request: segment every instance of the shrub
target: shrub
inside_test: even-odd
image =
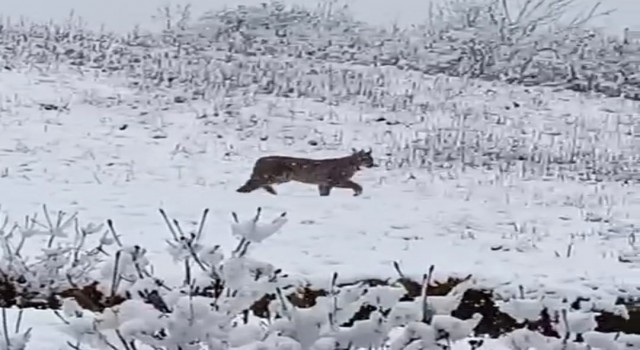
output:
[[[287,223],[286,214],[282,213],[270,222],[262,222],[260,208],[252,218],[241,221],[234,212],[231,233],[238,238],[238,245],[227,255],[219,245],[203,245],[208,210],[204,211],[200,220],[192,229],[185,230],[179,222],[160,212],[170,232],[166,251],[177,264],[184,267],[184,280],[176,285],[169,285],[153,274],[144,247],[124,245],[110,220],[106,225],[80,225],[76,216],[59,213],[54,225],[45,206],[44,211],[47,224],[38,223],[35,216],[27,217],[24,225],[15,224],[11,230],[6,219],[0,238],[5,251],[2,261],[3,291],[14,287],[15,297],[3,300],[4,306],[13,303],[23,309],[35,305],[53,310],[65,326],[70,348],[136,349],[145,346],[156,349],[224,349],[248,346],[266,348],[317,349],[404,348],[450,349],[452,342],[469,341],[472,347],[480,347],[485,340],[469,338],[484,319],[482,313],[475,313],[465,320],[452,316],[475,286],[472,278],[458,281],[443,295],[433,295],[433,266],[418,285],[407,279],[396,263],[400,279],[396,283],[382,284],[362,281],[354,284],[340,284],[335,272],[327,290],[317,294],[306,304],[299,299],[309,287],[271,264],[250,258],[251,252]],[[600,344],[636,344],[637,338],[632,335],[613,336],[597,331],[596,313],[542,300],[513,299],[498,303],[500,311],[520,323],[500,339],[513,350],[543,344],[554,346],[583,341],[593,346]],[[31,329],[8,336],[6,308],[3,308],[4,338],[2,349],[26,349]],[[30,256],[20,250],[31,238],[45,236],[50,244],[40,255]],[[94,238],[97,245],[92,248],[84,248]],[[628,318],[622,306],[619,314]],[[16,329],[21,330],[18,317]]]

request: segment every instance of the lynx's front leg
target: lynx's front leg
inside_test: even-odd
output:
[[[343,188],[348,188],[353,190],[354,192],[354,196],[358,196],[362,194],[363,190],[362,186],[353,181],[349,180],[345,180],[335,185],[334,187]]]

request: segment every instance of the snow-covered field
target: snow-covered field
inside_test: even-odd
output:
[[[592,285],[610,286],[613,290],[638,282],[632,263],[619,263],[620,253],[631,249],[627,237],[638,223],[635,217],[640,199],[633,187],[617,182],[591,183],[537,179],[520,180],[519,171],[508,174],[476,169],[429,172],[425,169],[386,170],[384,166],[361,171],[355,179],[366,187],[363,197],[353,198],[350,191],[338,190],[329,198],[319,198],[315,187],[292,183],[280,186],[278,197],[259,191],[247,195],[234,192],[249,176],[253,160],[260,156],[275,153],[319,157],[349,154],[351,147],[372,147],[381,164],[385,164],[385,133],[410,134],[418,130],[358,120],[369,117],[347,107],[333,110],[340,117],[330,125],[313,121],[312,113],[323,114],[326,107],[310,101],[263,98],[240,111],[240,117],[224,122],[224,118],[196,119],[197,105],[177,105],[145,113],[145,107],[132,108],[128,103],[108,108],[96,107],[83,102],[83,97],[136,101],[135,93],[104,80],[98,82],[72,74],[2,73],[3,108],[0,147],[3,177],[0,183],[9,215],[18,218],[47,204],[53,210],[78,211],[83,220],[101,222],[110,217],[126,231],[126,241],[143,244],[153,253],[164,254],[164,224],[156,212],[161,206],[176,218],[197,220],[203,208],[211,208],[210,239],[228,245],[232,238],[226,233],[231,211],[252,213],[257,205],[272,213],[287,211],[292,222],[257,253],[285,269],[312,278],[328,278],[333,271],[339,271],[344,278],[355,279],[367,276],[394,276],[392,261],[401,261],[407,272],[419,277],[428,264],[435,264],[440,273],[469,273],[496,281],[564,289],[590,290]],[[598,125],[607,114],[599,109],[619,103],[623,113],[633,113],[634,105],[579,97],[562,102],[569,94],[545,92],[554,102],[549,110],[535,112],[524,99],[519,110],[504,110],[505,123],[519,123],[540,129],[562,127],[562,113],[586,119],[586,123]],[[476,109],[485,104],[508,106],[521,89],[511,88],[511,92],[480,100],[481,96],[459,96],[458,101]],[[333,151],[307,145],[306,138],[330,137],[341,130],[344,144]],[[39,104],[72,100],[68,111],[44,111]],[[293,111],[294,116],[264,117],[268,104]],[[172,262],[160,259],[153,263],[170,274]],[[253,112],[258,120],[256,128],[237,129],[250,123]],[[289,134],[302,140],[286,145]],[[624,150],[631,153],[639,147],[630,143]],[[249,133],[269,135],[264,142]],[[562,262],[563,270],[549,268]],[[567,257],[568,246],[574,247]]]
[[[438,275],[471,274],[514,291],[520,283],[539,291],[561,290],[572,293],[590,293],[593,286],[602,286],[602,293],[616,292],[628,285],[640,285],[635,262],[619,262],[620,256],[633,250],[628,237],[640,223],[634,214],[640,204],[640,195],[633,186],[618,182],[582,182],[521,175],[519,168],[510,173],[469,168],[465,170],[385,169],[385,152],[394,145],[384,138],[384,134],[406,135],[418,132],[418,128],[372,122],[373,115],[363,115],[347,107],[334,109],[336,120],[328,124],[314,121],[311,113],[323,114],[327,108],[317,102],[260,97],[254,105],[239,109],[239,117],[198,119],[193,111],[199,109],[198,103],[172,106],[159,110],[135,105],[136,93],[105,80],[86,79],[72,73],[48,74],[3,72],[2,77],[3,110],[0,155],[3,176],[0,182],[6,210],[13,219],[37,211],[43,203],[56,210],[78,211],[81,220],[98,223],[110,218],[124,230],[124,240],[146,246],[158,259],[153,261],[159,270],[171,274],[172,262],[163,259],[168,233],[157,211],[160,207],[181,220],[197,220],[203,208],[212,210],[206,238],[229,246],[234,240],[226,233],[231,211],[252,213],[257,205],[272,213],[289,212],[290,224],[255,254],[290,272],[315,280],[329,277],[336,270],[346,279],[396,276],[391,262],[399,261],[409,275],[420,276],[429,264],[435,264]],[[365,187],[364,196],[354,198],[349,190],[337,190],[328,198],[318,198],[316,187],[294,183],[278,186],[278,197],[259,190],[248,195],[234,192],[248,177],[254,160],[266,154],[288,154],[312,157],[342,156],[350,152],[351,147],[372,147],[381,167],[362,170],[355,179]],[[588,128],[599,127],[607,116],[605,108],[620,108],[620,115],[635,113],[633,104],[541,90],[537,91],[553,101],[546,110],[535,111],[522,87],[485,86],[501,92],[490,97],[461,95],[450,103],[465,103],[472,109],[488,104],[500,107],[505,124],[520,124],[523,131],[565,128],[563,118],[581,118]],[[620,149],[622,154],[632,154],[640,145],[622,143],[606,136],[605,127],[596,129],[600,137],[612,145],[603,145],[602,150]],[[342,132],[342,143],[334,151],[308,145],[307,139],[331,138],[336,132]],[[92,99],[125,100],[120,106],[96,107],[82,101],[90,94]],[[70,100],[69,111],[46,111],[39,104]],[[293,115],[264,116],[268,103]],[[501,107],[513,103],[508,98],[520,100],[521,108],[508,110]],[[448,115],[430,120],[430,124],[446,123]],[[551,268],[561,262],[563,269]],[[628,290],[630,297],[640,293]],[[262,142],[259,135],[269,136]]]
[[[620,312],[614,305],[618,298],[640,298],[640,251],[635,239],[640,223],[640,193],[637,189],[640,171],[640,103],[538,87],[525,87],[444,77],[424,76],[391,68],[353,68],[367,74],[385,74],[383,98],[396,98],[413,83],[411,103],[422,106],[422,112],[394,110],[349,100],[333,106],[312,98],[287,98],[261,94],[231,94],[212,103],[200,100],[171,103],[166,97],[181,93],[164,87],[150,93],[130,86],[123,76],[93,73],[62,65],[43,70],[34,66],[0,69],[0,219],[23,224],[25,216],[37,213],[39,222],[45,222],[41,209],[77,213],[81,225],[112,220],[123,244],[143,246],[154,274],[171,286],[181,285],[185,268],[166,251],[172,237],[158,209],[178,220],[186,231],[196,230],[204,208],[210,209],[200,243],[205,246],[220,244],[227,253],[237,245],[237,238],[231,235],[232,211],[246,220],[260,207],[266,221],[286,212],[287,224],[250,252],[251,258],[268,262],[288,275],[288,279],[331,290],[333,273],[338,273],[340,283],[371,278],[397,278],[396,261],[404,274],[418,281],[433,264],[435,280],[471,275],[474,288],[490,288],[503,300],[521,296],[533,302],[512,314],[519,317],[542,305],[557,311],[568,309],[561,299],[592,298],[584,308]],[[352,148],[371,148],[379,167],[361,170],[354,179],[364,187],[363,195],[355,198],[349,190],[335,189],[330,197],[319,197],[315,186],[292,183],[279,186],[277,197],[261,191],[245,194],[234,191],[248,178],[254,161],[262,155],[283,154],[316,158],[348,155]],[[23,328],[33,327],[29,349],[74,347],[73,335],[87,325],[70,328],[50,311],[24,312]],[[51,232],[28,239],[21,255],[32,263],[46,246],[50,250],[63,241],[76,246],[71,228],[48,247]],[[592,331],[592,313],[573,310],[566,323]],[[486,342],[483,349],[503,349],[535,343],[521,333],[518,341]],[[5,261],[20,238],[5,239],[11,225],[0,230]],[[110,267],[95,270],[81,278],[107,280],[113,272]],[[636,338],[625,338],[627,349],[639,349]],[[18,313],[11,309],[7,317],[15,319]],[[0,338],[0,349],[10,348]],[[89,349],[90,341],[79,348]]]
[[[184,222],[197,221],[203,208],[212,210],[203,239],[231,248],[235,243],[228,230],[232,211],[249,216],[260,205],[268,218],[286,210],[290,222],[274,237],[262,243],[254,256],[323,287],[335,270],[343,281],[374,277],[396,277],[392,261],[398,261],[405,273],[417,279],[433,263],[437,277],[473,274],[477,282],[506,295],[515,295],[522,284],[528,295],[598,296],[610,307],[617,296],[637,297],[640,292],[633,236],[640,219],[635,215],[640,208],[640,192],[621,182],[586,182],[520,175],[520,170],[506,173],[473,168],[429,171],[417,167],[387,170],[384,166],[364,170],[355,177],[366,189],[362,197],[353,197],[350,191],[337,190],[329,197],[318,197],[316,187],[297,184],[281,185],[277,197],[258,191],[248,195],[234,192],[248,177],[253,160],[262,155],[278,153],[318,157],[348,154],[351,147],[372,147],[379,163],[385,165],[385,150],[393,145],[381,135],[415,133],[401,124],[389,126],[372,120],[376,117],[347,106],[334,108],[336,119],[330,123],[314,121],[313,113],[324,114],[327,107],[315,102],[261,97],[253,105],[239,109],[239,117],[196,118],[199,103],[158,108],[137,103],[140,95],[108,79],[92,79],[73,73],[4,72],[0,75],[2,103],[0,154],[3,175],[0,182],[4,211],[13,221],[39,210],[44,203],[51,209],[79,213],[80,221],[100,223],[112,218],[125,243],[147,247],[155,272],[174,283],[184,274],[166,254],[166,239],[171,238],[157,208]],[[534,130],[571,128],[563,119],[579,118],[606,142],[601,149],[628,155],[640,149],[639,145],[607,136],[604,122],[614,109],[619,116],[632,115],[638,107],[629,102],[582,97],[571,93],[476,83],[475,92],[490,89],[496,93],[462,94],[449,103],[466,104],[471,112],[499,105],[506,126]],[[342,131],[342,143],[330,150],[309,146],[308,139],[329,138]],[[42,104],[69,104],[67,111],[44,110]],[[118,101],[112,107],[95,106],[95,101]],[[542,97],[549,107],[536,109],[534,101]],[[29,242],[35,250],[49,238]],[[521,107],[504,109],[517,99]],[[427,77],[424,84],[444,84]],[[431,122],[447,122],[447,114]],[[464,84],[451,78],[450,87]]]

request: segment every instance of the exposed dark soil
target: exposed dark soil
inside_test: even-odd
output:
[[[497,337],[516,329],[526,327],[548,336],[559,336],[550,325],[558,320],[558,315],[551,315],[544,309],[538,321],[526,324],[519,323],[505,313],[500,312],[494,301],[495,297],[490,290],[470,289],[465,292],[459,307],[451,315],[463,319],[467,319],[477,312],[485,316],[475,330],[477,336],[486,335],[492,337]],[[81,287],[68,289],[56,295],[52,295],[46,298],[29,298],[30,293],[19,292],[20,288],[19,283],[14,280],[6,278],[0,278],[0,302],[4,308],[15,306],[22,308],[55,309],[60,307],[60,298],[73,297],[81,307],[94,311],[101,311],[108,307],[120,304],[131,296],[118,296],[110,297],[99,291],[96,283]],[[598,323],[597,331],[606,332],[621,332],[635,334],[640,334],[640,308],[634,304],[626,303],[630,316],[628,320],[608,312],[602,312],[596,319]],[[320,296],[325,296],[329,293],[325,290],[306,287],[288,295],[288,299],[295,305],[302,308],[306,308],[315,305],[315,300]],[[386,285],[393,283],[399,283],[403,285],[407,292],[401,300],[411,300],[420,296],[420,283],[408,279],[388,280],[370,279],[353,283],[364,283],[369,286]],[[434,284],[430,286],[428,295],[445,295],[454,287],[464,280],[451,277],[448,281]],[[270,301],[275,299],[275,295],[271,294],[263,297],[254,303],[250,310],[258,317],[268,317],[268,305]],[[369,314],[375,309],[370,306],[363,306],[346,325],[350,324],[354,321],[368,318]],[[199,293],[214,298],[222,289],[214,286]],[[157,306],[150,297],[149,302]],[[619,304],[626,304],[621,299]],[[570,301],[577,305],[576,301]]]

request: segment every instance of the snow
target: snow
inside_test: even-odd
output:
[[[341,282],[372,278],[398,277],[393,265],[396,261],[404,274],[418,280],[431,264],[435,267],[435,280],[471,275],[473,286],[489,287],[505,298],[499,308],[519,319],[534,319],[541,309],[566,310],[562,297],[590,296],[583,309],[566,313],[567,324],[556,325],[561,332],[583,333],[587,343],[612,350],[624,342],[636,349],[640,343],[634,335],[621,335],[617,341],[595,331],[594,313],[586,311],[592,307],[628,316],[615,302],[618,296],[640,297],[639,254],[635,241],[639,218],[640,194],[632,185],[610,181],[576,181],[576,171],[563,169],[562,176],[545,176],[522,160],[517,170],[473,168],[427,169],[406,145],[422,140],[427,147],[435,129],[457,132],[461,120],[470,134],[486,131],[503,139],[526,140],[530,153],[551,158],[566,155],[568,138],[579,139],[584,152],[597,152],[638,162],[638,103],[558,91],[439,77],[426,77],[380,69],[398,78],[391,88],[401,92],[408,81],[419,81],[425,87],[415,98],[430,107],[425,115],[389,112],[347,103],[330,108],[312,100],[261,96],[244,105],[234,98],[235,116],[199,117],[213,106],[202,101],[171,105],[132,89],[116,77],[83,75],[63,67],[43,72],[36,69],[0,71],[0,217],[12,223],[45,207],[76,214],[87,232],[99,232],[110,218],[123,244],[119,261],[104,264],[98,274],[109,281],[116,267],[122,280],[133,279],[148,266],[169,284],[179,285],[185,276],[181,262],[196,251],[209,274],[224,261],[223,277],[234,291],[254,283],[255,271],[271,276],[279,268],[293,279],[306,280],[314,286],[329,288],[335,272]],[[279,334],[266,338],[265,330],[251,323],[229,331],[231,346],[246,348],[263,347],[332,349],[336,342],[366,347],[379,345],[395,323],[407,325],[394,348],[404,349],[409,338],[420,338],[425,348],[432,345],[437,331],[446,331],[454,341],[465,339],[481,316],[462,321],[447,315],[459,304],[462,291],[429,299],[435,312],[433,327],[419,322],[421,301],[397,303],[403,292],[390,287],[371,288],[364,297],[357,286],[337,299],[339,321],[348,319],[364,301],[390,310],[391,324],[384,321],[380,311],[349,329],[332,329],[333,338],[317,340],[332,298],[321,299],[316,309],[294,310],[287,321],[271,324],[271,330],[297,335],[296,341]],[[317,158],[347,155],[354,148],[371,148],[380,167],[360,171],[354,179],[364,187],[364,194],[355,198],[349,190],[335,189],[330,197],[319,197],[315,186],[292,183],[279,186],[277,197],[261,191],[245,194],[234,191],[248,178],[254,161],[265,154],[284,154]],[[33,329],[28,349],[68,347],[66,342],[95,331],[92,319],[78,317],[78,306],[66,300],[61,313],[73,324],[68,327],[50,311],[25,311],[22,324]],[[124,303],[116,314],[95,315],[106,330],[119,325],[124,337],[143,337],[157,323],[146,323],[160,312],[136,300]],[[48,228],[32,227],[21,233],[32,237],[24,246],[24,255],[33,256],[43,251],[54,257],[61,248],[46,246],[49,237],[64,238],[76,215]],[[506,343],[557,349],[543,337],[521,329],[508,336]],[[164,298],[177,310],[172,317],[186,319],[194,312],[183,296],[171,295]],[[188,239],[171,233],[159,209],[180,222]],[[213,322],[205,299],[195,299],[201,322]],[[261,290],[249,290],[229,309],[239,309]],[[256,246],[249,259],[242,255],[238,239]],[[146,293],[152,283],[143,279],[129,288]],[[485,349],[502,349],[505,343],[486,341]],[[427,159],[428,165],[445,165],[444,157]],[[65,110],[45,110],[43,104],[66,105]],[[201,233],[198,226],[205,207],[209,213]],[[177,328],[184,339],[200,333]],[[99,240],[104,246],[116,243],[106,234]],[[482,147],[507,145],[478,139]],[[381,116],[398,124],[375,122]],[[17,310],[9,309],[9,317],[15,319]],[[463,341],[452,349],[467,349]],[[57,270],[56,260],[45,268]],[[320,146],[311,146],[309,140],[320,141]],[[276,300],[271,307],[285,307]]]
[[[27,349],[71,349],[68,345],[72,338],[71,336],[67,337],[64,333],[70,327],[65,327],[58,317],[55,316],[53,312],[45,310],[29,310],[28,312],[24,312],[22,316],[22,324],[33,328]],[[509,348],[497,341],[486,340],[488,345],[486,349],[497,350],[505,350]],[[18,318],[18,313],[17,309],[8,309],[7,315],[10,322]],[[462,342],[454,344],[452,350],[466,350],[470,348],[466,343]],[[594,335],[595,341],[606,342],[605,337]],[[250,329],[244,331],[251,333],[257,330],[249,325]],[[280,341],[286,344],[286,338]],[[89,348],[83,343],[85,349]]]
[[[45,79],[41,74],[3,72],[0,93],[3,97],[2,135],[9,135],[0,140],[0,158],[6,175],[0,180],[0,191],[4,194],[3,207],[12,219],[38,211],[43,203],[53,210],[75,211],[84,223],[100,223],[111,218],[126,244],[143,244],[154,267],[171,280],[174,269],[172,260],[162,259],[170,235],[157,210],[162,207],[172,218],[195,221],[203,208],[211,210],[203,238],[226,247],[235,245],[228,229],[234,211],[241,216],[251,215],[259,205],[267,218],[286,212],[287,226],[280,232],[264,242],[255,257],[321,284],[336,270],[343,281],[371,277],[396,277],[392,262],[398,260],[405,274],[418,278],[429,264],[435,264],[436,277],[473,274],[478,282],[515,296],[519,285],[525,285],[527,294],[626,294],[636,296],[635,285],[640,285],[636,263],[620,263],[618,256],[631,250],[627,234],[622,228],[633,230],[640,198],[634,188],[611,182],[551,181],[534,177],[522,180],[517,174],[498,175],[487,170],[444,171],[365,169],[354,178],[365,187],[363,196],[355,199],[347,190],[337,190],[330,198],[318,198],[316,187],[292,183],[278,186],[279,196],[257,191],[248,195],[234,192],[248,177],[253,161],[260,155],[276,153],[303,155],[309,147],[302,141],[287,147],[279,138],[285,128],[295,126],[301,135],[313,127],[326,137],[342,128],[345,147],[334,150],[310,150],[309,157],[344,155],[352,146],[371,147],[380,159],[390,143],[375,142],[387,129],[399,136],[407,133],[403,126],[393,128],[365,121],[349,107],[334,110],[341,119],[328,127],[301,119],[271,118],[269,124],[270,141],[256,141],[235,131],[237,124],[218,122],[214,128],[203,127],[192,111],[199,106],[175,106],[165,110],[153,109],[146,116],[125,104],[108,108],[93,106],[82,100],[88,89],[136,103],[140,97],[108,80],[93,81],[68,72]],[[637,106],[626,102],[579,98],[571,94],[539,90],[551,101],[543,111],[526,107],[531,96],[511,87],[511,91],[484,103],[479,96],[463,96],[451,103],[464,103],[468,109],[483,108],[487,102],[501,107],[510,103],[506,98],[516,99],[524,105],[520,111],[505,112],[503,117],[526,128],[562,128],[563,121],[553,118],[563,116],[567,120],[578,115],[593,127],[601,125],[602,108],[617,108],[621,114],[632,113]],[[38,103],[73,100],[67,112],[39,110]],[[607,147],[626,153],[638,148],[627,141]],[[323,108],[309,101],[293,101],[296,109]],[[240,120],[246,120],[260,107],[242,107]],[[150,137],[156,128],[161,128],[168,136],[160,139]],[[447,115],[432,119],[431,123],[445,122]],[[291,106],[281,99],[267,102]],[[600,221],[588,216],[606,216]]]
[[[211,212],[202,234],[204,242],[233,248],[235,238],[251,227],[250,221],[233,224],[232,211],[242,218],[251,217],[259,205],[268,224],[262,224],[244,238],[262,245],[252,255],[321,287],[335,270],[343,281],[372,277],[396,277],[392,263],[397,260],[405,274],[418,278],[430,264],[435,264],[436,278],[472,274],[476,284],[492,287],[505,296],[516,296],[522,284],[527,297],[594,295],[602,308],[612,310],[616,295],[638,296],[639,279],[636,264],[619,262],[618,255],[631,249],[628,234],[618,228],[638,226],[636,215],[640,199],[633,187],[611,182],[594,183],[522,178],[514,174],[497,175],[486,170],[444,171],[365,169],[355,177],[364,187],[364,195],[355,198],[347,191],[337,191],[328,198],[318,197],[315,187],[296,184],[279,185],[277,197],[259,191],[248,195],[234,192],[249,174],[252,163],[259,155],[282,152],[305,155],[303,141],[287,147],[277,137],[288,125],[319,129],[325,126],[284,118],[269,123],[270,141],[259,143],[234,132],[236,125],[219,122],[213,133],[194,117],[193,107],[155,108],[146,116],[126,104],[105,108],[87,102],[115,95],[133,105],[141,97],[108,79],[84,78],[66,71],[48,76],[33,72],[2,72],[0,90],[2,105],[0,156],[5,175],[0,181],[4,212],[13,219],[37,211],[43,203],[52,209],[78,213],[83,223],[100,223],[111,218],[125,245],[142,245],[152,266],[168,281],[178,281],[184,272],[170,259],[166,259],[166,240],[172,238],[157,210],[162,207],[169,215],[194,226],[203,207]],[[556,116],[582,117],[587,124],[597,125],[605,107],[631,114],[638,106],[625,102],[596,99],[539,89],[549,104],[541,113],[532,107],[506,111],[503,117],[526,126],[561,128]],[[372,123],[348,107],[337,107],[338,124],[318,131],[325,136],[342,127],[346,140],[343,149],[309,151],[310,158],[344,154],[352,146],[371,146],[380,156],[386,145],[374,142],[388,127]],[[514,97],[526,107],[530,98],[517,87],[503,87],[494,84],[486,87],[499,90],[492,103],[506,106]],[[44,111],[38,103],[53,103],[70,100],[69,111]],[[470,94],[459,98],[469,109],[480,108],[485,102]],[[618,143],[606,147],[626,152],[638,148],[633,144]],[[241,120],[246,120],[256,107],[241,108]],[[155,129],[162,128],[167,138],[152,138]],[[27,249],[38,249],[49,238],[43,237]],[[294,108],[314,107],[313,103],[300,100]],[[606,220],[589,219],[588,214],[606,216]],[[221,259],[212,247],[214,264]],[[90,88],[92,99],[84,98]],[[402,126],[391,131],[402,133]]]

